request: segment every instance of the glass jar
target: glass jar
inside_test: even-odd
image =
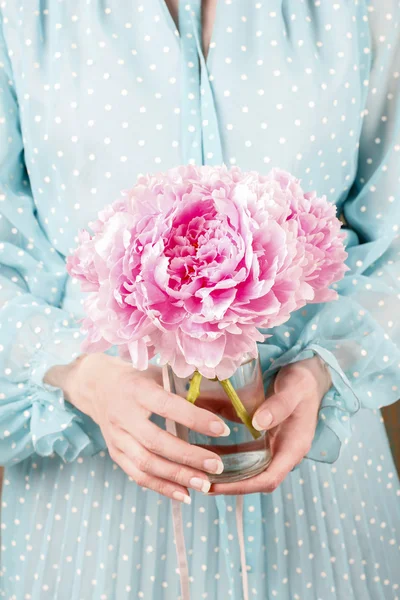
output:
[[[217,438],[204,435],[180,426],[177,427],[178,435],[193,444],[204,447],[219,455],[224,465],[224,469],[221,474],[208,476],[212,483],[226,483],[240,481],[256,475],[263,471],[268,465],[271,459],[268,441],[268,436],[266,432],[258,432],[244,424],[238,416],[232,403],[220,381],[207,379],[202,377],[200,388],[200,394],[196,400],[196,406],[206,409],[217,415],[229,426],[230,436]],[[262,373],[259,359],[250,358],[244,361],[229,380],[247,413],[251,419],[257,409],[264,400],[264,391]],[[186,398],[189,390],[191,377],[185,378],[180,378],[176,376],[172,369],[168,367],[169,379],[172,392]]]

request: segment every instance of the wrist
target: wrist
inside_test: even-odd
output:
[[[92,413],[91,401],[88,395],[84,393],[79,393],[84,391],[85,387],[79,380],[81,373],[81,368],[88,354],[82,354],[72,362],[65,365],[53,365],[46,373],[43,380],[46,384],[59,388],[63,391],[65,399],[81,411],[93,418]]]
[[[43,382],[48,385],[59,388],[63,391],[65,396],[67,397],[67,393],[68,381],[74,368],[75,361],[72,362],[65,365],[54,365],[48,369],[43,378]]]

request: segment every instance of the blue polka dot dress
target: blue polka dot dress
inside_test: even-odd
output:
[[[65,259],[75,246],[78,229],[86,226],[101,208],[135,183],[137,174],[167,169],[185,162],[234,165],[266,173],[275,165],[301,178],[303,188],[323,194],[336,204],[345,224],[349,271],[337,287],[339,300],[299,310],[259,348],[266,379],[283,365],[318,353],[328,365],[334,383],[322,402],[314,442],[307,457],[272,494],[254,494],[244,498],[244,533],[250,598],[288,600],[395,600],[400,598],[400,487],[378,408],[400,398],[399,305],[400,119],[400,3],[396,0],[219,0],[208,59],[201,52],[200,2],[181,3],[178,33],[164,0],[18,0],[1,2],[0,85],[0,462],[6,466],[2,497],[0,597],[10,600],[177,600],[181,594],[174,542],[170,501],[136,485],[110,458],[99,427],[64,398],[61,390],[43,384],[43,376],[51,365],[68,363],[80,354],[79,320],[83,314],[79,285],[66,274]],[[242,600],[242,575],[233,497],[208,497],[192,491],[192,504],[182,508],[193,600]]]

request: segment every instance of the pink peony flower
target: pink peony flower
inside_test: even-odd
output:
[[[327,287],[345,273],[343,238],[333,205],[313,194],[304,194],[297,179],[282,171],[274,170],[266,177],[254,172],[242,172],[239,168],[186,166],[172,169],[167,172],[139,178],[134,188],[124,192],[122,198],[104,210],[92,226],[93,234],[80,233],[80,245],[67,262],[68,273],[82,281],[82,289],[91,292],[85,302],[87,317],[82,324],[87,334],[84,350],[102,350],[117,344],[123,356],[129,356],[136,368],[145,369],[153,354],[159,354],[161,363],[169,363],[178,376],[185,377],[197,369],[204,377],[224,379],[232,375],[246,354],[255,357],[258,343],[266,338],[258,330],[276,326],[289,319],[291,312],[307,303],[334,299],[335,293]]]
[[[285,192],[291,207],[292,213],[291,218],[296,220],[298,225],[298,241],[304,248],[306,260],[304,267],[303,278],[313,289],[312,303],[324,302],[336,299],[337,293],[328,287],[333,283],[341,279],[348,268],[344,262],[347,256],[343,243],[346,234],[340,231],[342,223],[336,216],[336,205],[327,202],[326,197],[318,198],[315,191],[304,193],[300,186],[300,182],[290,174],[278,169],[273,169],[268,176],[279,183],[281,190]]]

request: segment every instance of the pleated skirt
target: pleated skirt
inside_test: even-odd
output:
[[[1,562],[0,597],[12,600],[178,600],[180,594],[170,501],[138,486],[111,460],[106,451],[65,465],[57,458],[35,456],[5,470],[1,515]],[[398,600],[400,595],[400,486],[380,413],[362,410],[353,418],[354,433],[337,462],[331,465],[304,460],[274,493],[248,495],[244,502],[244,528],[250,599],[268,600]],[[235,513],[235,497],[209,497],[192,492],[192,505],[182,507],[190,574],[191,600],[243,600],[242,579]]]

